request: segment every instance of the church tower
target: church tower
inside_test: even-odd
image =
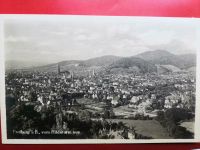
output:
[[[95,76],[95,70],[93,68],[92,75],[93,76]]]
[[[157,69],[157,74],[159,77],[160,73],[160,65],[156,65]]]
[[[74,78],[74,72],[72,71],[70,73],[71,75],[71,79],[73,82]]]
[[[58,64],[57,70],[58,68],[57,72],[58,74],[62,73],[60,71],[60,65]]]

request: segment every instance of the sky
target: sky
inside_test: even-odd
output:
[[[18,16],[5,19],[4,24],[4,44],[6,60],[7,62],[27,64],[35,66],[53,63],[66,60],[82,60],[107,55],[126,56],[133,56],[146,51],[157,50],[166,50],[174,54],[195,53],[197,41],[196,34],[197,27],[190,19],[163,18],[121,17],[83,16],[59,16],[55,15],[51,16],[32,16]]]

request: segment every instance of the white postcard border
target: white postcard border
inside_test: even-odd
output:
[[[149,139],[145,140],[139,139],[133,140],[125,139],[127,140],[119,139],[66,139],[7,139],[6,117],[5,93],[5,61],[4,52],[4,37],[3,33],[4,33],[3,25],[4,19],[21,18],[28,18],[32,17],[36,19],[36,18],[49,17],[49,19],[52,15],[0,15],[0,70],[1,68],[0,75],[0,86],[1,92],[0,90],[1,108],[1,123],[2,143],[5,144],[108,144],[117,143],[121,144],[126,143],[187,143],[200,142],[200,46],[197,42],[196,45],[197,52],[196,79],[196,103],[195,116],[194,139]],[[199,28],[197,32],[197,38],[200,44],[200,41],[200,19],[198,18],[172,18],[175,19],[186,19],[187,21],[191,21],[196,24],[197,27]],[[157,19],[162,18],[164,17],[138,17],[137,18],[148,19],[152,18],[153,19]],[[69,15],[53,15],[54,16],[63,17],[71,16]],[[109,17],[107,16],[96,16],[99,17]],[[118,17],[116,16],[111,16],[114,17]],[[164,18],[169,18],[170,17],[166,17]],[[131,17],[135,17],[137,16],[133,16]],[[131,16],[126,16],[129,17]]]

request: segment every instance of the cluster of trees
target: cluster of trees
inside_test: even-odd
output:
[[[135,73],[141,72],[139,73],[155,72],[156,70],[156,69],[155,65],[145,61],[146,60],[140,59],[142,58],[132,57],[126,57],[128,58],[124,58],[120,59],[109,66],[110,69],[117,68],[127,69],[128,68],[137,66],[136,67],[140,69],[135,69]]]
[[[136,116],[132,116],[127,119],[140,120],[152,120],[151,116],[150,118],[149,115],[139,114],[134,115]]]
[[[113,122],[109,122],[105,120],[97,120],[95,121],[90,119],[88,120],[81,120],[77,118],[76,119],[70,120],[63,119],[67,122],[67,126],[69,130],[74,131],[80,131],[83,138],[101,139],[105,139],[114,138],[114,137],[110,135],[110,131],[113,130],[113,131],[122,130],[127,127],[121,122],[117,123]]]
[[[189,132],[186,128],[179,126],[180,121],[185,120],[192,119],[194,116],[188,110],[179,108],[172,108],[165,111],[159,111],[158,114],[157,118],[156,118],[161,124],[163,126],[166,128],[170,136],[171,136],[178,139],[189,139],[193,138],[193,133]]]
[[[57,126],[56,117],[61,112],[57,112],[57,110],[53,107],[43,107],[41,111],[37,112],[35,109],[36,105],[32,104],[21,103],[16,105],[14,104],[10,105],[9,103],[7,106],[7,126],[8,138],[67,138],[81,138],[104,139],[109,139],[116,138],[109,132],[112,131],[120,133],[122,138],[128,138],[128,131],[134,132],[136,139],[149,139],[152,137],[147,137],[142,135],[135,132],[135,130],[128,127],[122,122],[111,122],[104,120],[106,119],[100,120],[91,120],[90,114],[83,113],[82,115],[87,118],[80,117],[81,113],[79,111],[77,116],[76,112],[70,116],[62,114],[62,124],[66,123],[66,128],[61,130],[74,131],[78,131],[81,133],[76,135],[65,134],[67,135],[61,134],[54,135],[48,134],[39,134],[22,135],[14,133],[13,131],[38,131],[38,133],[42,132],[47,131],[51,132],[53,130],[57,130]]]
[[[56,117],[58,113],[55,108],[51,107],[47,108],[43,107],[41,111],[37,112],[35,109],[36,106],[34,104],[30,104],[20,103],[22,104],[12,105],[9,104],[7,108],[7,128],[8,138],[22,138],[26,135],[26,138],[77,138],[100,138],[98,139],[107,138],[113,138],[113,137],[109,135],[110,130],[122,130],[127,127],[122,123],[121,122],[117,123],[114,123],[108,122],[105,120],[91,120],[89,116],[86,120],[80,117],[80,116],[75,113],[70,115],[72,116],[70,117],[62,114],[62,125],[65,121],[66,125],[66,129],[60,129],[63,130],[74,131],[78,131],[81,133],[77,135],[72,135],[68,134],[64,135],[60,135],[58,134],[54,136],[52,135],[47,135],[43,134],[41,135],[37,134],[25,135],[19,135],[13,132],[14,131],[21,131],[19,130],[26,131],[38,131],[39,134],[43,131],[47,131],[51,132],[51,130],[57,130],[57,126]],[[84,116],[88,116],[87,114],[83,114]]]
[[[19,105],[20,104],[11,107],[7,107],[7,127],[8,137],[12,138],[13,136],[13,131],[21,131],[19,130],[26,131],[35,131],[33,130],[42,131],[50,131],[52,127],[55,123],[55,115],[51,108],[47,109],[43,110],[45,111],[38,112],[35,110],[35,106],[33,105],[27,105],[22,103]]]

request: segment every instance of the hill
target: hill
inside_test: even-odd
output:
[[[142,53],[138,55],[135,56],[139,58],[140,58],[152,63],[153,64],[168,65],[172,65],[181,69],[186,69],[195,65],[196,63],[196,56],[195,54],[191,54],[177,55],[167,52],[169,51],[161,50],[157,50],[153,51],[150,51]]]
[[[105,70],[106,67],[118,60],[122,58],[121,57],[109,55],[104,56],[100,57],[99,57],[86,60],[72,60],[64,61],[57,63],[47,65],[43,66],[30,68],[30,70],[46,72],[57,72],[58,68],[58,64],[60,67],[61,72],[64,71],[72,71],[76,74],[81,75],[87,75],[93,71],[91,70],[95,70],[95,72],[100,72],[104,70]]]
[[[104,55],[106,56],[98,57],[86,60],[81,62],[80,65],[89,67],[94,66],[107,66],[111,64],[116,62],[117,61],[122,58],[122,57],[110,55]]]
[[[169,72],[180,72],[181,70],[181,69],[175,66],[171,65],[161,65],[162,68],[164,68]]]
[[[163,50],[157,50],[153,51],[149,51],[130,57],[121,57],[117,56],[109,55],[93,58],[86,60],[69,60],[43,66],[30,68],[30,70],[40,71],[45,72],[57,72],[58,64],[60,67],[61,71],[72,71],[77,74],[82,75],[86,75],[90,74],[94,69],[97,73],[101,72],[114,73],[112,74],[119,73],[139,73],[156,72],[157,70],[157,65],[161,66],[160,67],[161,72],[175,72],[183,70],[194,70],[193,67],[195,67],[196,63],[196,55],[192,54],[176,55]]]
[[[191,67],[186,70],[187,71],[192,72],[196,72],[196,67]]]
[[[155,65],[148,62],[142,59],[135,57],[128,57],[126,58],[122,58],[115,62],[109,66],[108,67],[109,70],[111,71],[115,70],[119,70],[129,73],[139,73],[139,72],[141,73],[152,72],[156,71],[156,67]]]

